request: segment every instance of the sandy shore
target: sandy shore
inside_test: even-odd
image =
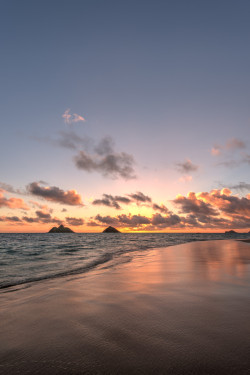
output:
[[[250,374],[250,244],[238,241],[227,240],[192,243],[139,253],[132,260],[108,269],[99,268],[81,276],[40,282],[20,290],[2,293],[0,297],[1,308],[0,317],[0,373],[5,374],[200,374]]]

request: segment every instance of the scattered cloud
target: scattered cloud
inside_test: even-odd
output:
[[[72,150],[76,150],[77,152],[73,159],[75,166],[79,169],[90,173],[95,172],[101,173],[105,177],[114,178],[112,179],[121,178],[127,180],[136,178],[135,169],[134,171],[135,162],[133,156],[125,152],[118,152],[114,150],[115,143],[113,139],[109,136],[104,137],[97,143],[91,138],[87,136],[81,137],[72,131],[66,132],[60,131],[58,139],[53,139],[49,137],[35,137],[36,140],[49,143],[54,146],[58,146]]]
[[[0,182],[0,190],[2,190],[10,193],[19,194],[25,194],[25,192],[20,189],[15,189],[12,185],[2,182]]]
[[[3,193],[4,193],[4,189],[0,189],[0,208],[3,207],[7,207],[11,209],[18,209],[29,210],[29,208],[27,204],[23,201],[23,199],[13,197],[11,198],[6,198]]]
[[[132,194],[128,194],[124,196],[113,196],[109,194],[103,194],[102,198],[93,200],[92,204],[95,205],[103,205],[108,207],[112,207],[118,210],[121,209],[121,204],[123,204],[127,205],[132,203],[136,203],[138,205],[144,205],[149,206],[154,205],[153,209],[156,210],[156,209],[160,210],[164,210],[167,208],[163,205],[159,206],[157,204],[153,204],[151,198],[143,193],[138,191],[138,192]]]
[[[124,226],[129,227],[140,227],[144,224],[150,224],[150,219],[145,216],[137,215],[130,215],[132,214],[127,215],[123,214],[124,215],[119,215],[116,217],[106,216],[102,216],[98,214],[95,218],[95,220],[102,224],[108,225],[112,225],[118,227]]]
[[[59,225],[63,223],[64,222],[60,219],[56,217],[52,217],[50,213],[47,211],[38,210],[35,212],[36,216],[35,217],[31,217],[25,216],[22,217],[22,221],[28,223],[32,224],[33,223],[47,224],[52,223],[50,224],[55,223]]]
[[[138,191],[139,192],[137,192],[133,194],[129,194],[128,196],[133,199],[133,200],[137,202],[137,204],[144,203],[151,203],[152,201],[152,199],[148,196],[144,195],[143,193]]]
[[[128,200],[128,202],[124,202],[123,199],[123,197],[108,195],[110,194],[103,194],[103,198],[101,199],[95,199],[92,203],[92,205],[103,205],[108,207],[112,207],[116,209],[121,209],[121,206],[119,205],[119,201],[123,201],[123,203],[128,203],[131,201],[127,198],[124,198]]]
[[[230,139],[226,142],[225,149],[228,150],[233,150],[233,151],[235,150],[244,149],[246,146],[245,142],[242,141],[236,138],[232,138]]]
[[[32,194],[53,202],[75,206],[83,206],[83,204],[82,199],[80,194],[78,194],[76,190],[71,190],[65,191],[55,186],[43,186],[38,182],[31,182],[27,187],[27,191],[31,194]]]
[[[245,191],[250,191],[250,183],[242,182],[237,183],[239,184],[234,185],[230,185],[229,188],[232,189],[237,190],[242,192]]]
[[[224,166],[228,168],[234,168],[240,165],[242,161],[240,160],[228,160],[220,162],[219,162],[215,165],[220,166]]]
[[[59,134],[59,138],[51,141],[58,146],[74,150],[80,149],[82,148],[86,150],[90,150],[93,149],[94,145],[94,140],[91,138],[87,136],[80,136],[73,131],[67,131],[69,132],[64,131],[60,131]]]
[[[182,162],[176,163],[176,166],[177,170],[181,173],[188,174],[186,173],[194,172],[198,170],[199,166],[192,163],[191,160],[187,159],[186,161]]]
[[[39,219],[45,220],[48,221],[46,220],[51,220],[51,216],[50,213],[42,211],[36,211],[36,214]]]
[[[0,216],[0,221],[3,222],[17,223],[21,223],[22,221],[19,217],[15,216]]]
[[[152,209],[156,211],[160,211],[162,213],[167,213],[169,212],[168,208],[164,205],[163,204],[159,205],[155,203],[152,204]]]
[[[95,148],[95,151],[98,155],[103,156],[110,154],[112,154],[114,149],[114,140],[109,136],[107,136],[103,138]]]
[[[246,143],[243,141],[237,138],[230,138],[224,145],[220,145],[216,144],[212,147],[211,152],[212,156],[219,156],[223,159],[216,164],[218,166],[223,166],[228,168],[232,168],[237,167],[243,164],[250,164],[250,155],[243,151],[246,147]]]
[[[84,220],[82,218],[66,217],[66,221],[69,225],[76,226],[80,226],[84,224]]]
[[[241,158],[237,160],[233,160],[225,161],[217,163],[217,165],[223,165],[230,168],[239,166],[240,165],[245,164],[249,164],[250,166],[250,154],[242,153],[241,156]]]
[[[133,156],[128,154],[124,152],[118,153],[112,153],[100,156],[94,155],[89,154],[84,151],[80,151],[74,158],[75,164],[77,168],[89,172],[99,172],[106,177],[110,177],[115,179],[119,177],[123,178],[126,180],[135,178],[134,165],[134,161]]]
[[[113,217],[109,216],[105,216],[97,215],[94,219],[96,220],[87,224],[90,226],[95,226],[97,225],[102,226],[111,225],[117,227],[124,227],[129,228],[133,230],[156,230],[173,227],[180,227],[181,222],[181,218],[177,215],[170,213],[167,215],[163,216],[159,213],[155,213],[152,217],[148,217],[140,215],[134,215],[130,214],[126,215],[124,214]]]
[[[246,146],[245,142],[237,138],[230,138],[225,144],[225,145],[214,144],[214,145],[211,150],[211,154],[214,156],[218,156],[225,152],[233,152],[235,151],[244,149]]]
[[[173,202],[178,210],[178,214],[169,210],[163,205],[160,206],[151,202],[151,208],[157,212],[150,217],[139,215],[125,214],[113,216],[103,216],[99,214],[88,222],[87,225],[92,226],[104,226],[111,225],[116,227],[139,231],[155,231],[169,228],[177,230],[189,229],[212,230],[245,229],[250,228],[250,192],[246,197],[241,197],[232,194],[232,191],[228,188],[216,189],[209,192],[201,192],[197,193],[191,192],[186,196],[178,195]]]
[[[70,109],[66,109],[62,116],[63,120],[64,118],[65,123],[69,125],[79,122],[84,122],[86,121],[85,118],[75,113],[71,114],[70,111]]]

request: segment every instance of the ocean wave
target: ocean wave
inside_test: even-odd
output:
[[[0,289],[5,289],[7,288],[35,282],[62,277],[79,274],[86,272],[98,266],[108,262],[113,259],[113,255],[111,254],[106,254],[103,257],[81,267],[65,271],[52,274],[45,275],[43,276],[24,279],[19,281],[20,282],[13,283],[9,282],[5,283],[0,283]]]
[[[195,233],[187,234],[158,233],[148,234],[140,233],[112,235],[94,234],[79,234],[75,233],[74,236],[65,234],[62,236],[49,236],[46,234],[0,234],[0,289],[5,289],[19,285],[70,275],[83,273],[101,265],[109,262],[115,258],[115,263],[123,262],[123,255],[129,253],[146,251],[153,248],[161,248],[194,241],[215,240],[229,238],[223,234],[193,234]],[[239,238],[239,235],[229,237],[232,238]],[[249,237],[249,235],[240,235],[244,238]]]

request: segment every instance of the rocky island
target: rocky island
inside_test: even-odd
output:
[[[225,234],[236,234],[239,233],[233,230],[228,230],[230,231],[225,231]]]
[[[122,233],[120,231],[115,228],[111,226],[107,227],[102,233]]]
[[[62,225],[58,226],[60,227],[54,227],[51,229],[50,230],[48,233],[74,233],[74,231],[67,227],[65,227]]]

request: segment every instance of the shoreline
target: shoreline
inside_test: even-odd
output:
[[[166,245],[145,248],[126,251],[120,254],[112,253],[102,255],[91,262],[85,264],[80,267],[75,268],[67,270],[58,271],[57,273],[48,274],[43,276],[35,276],[18,281],[14,283],[13,282],[5,283],[0,283],[0,294],[5,292],[12,291],[13,288],[17,289],[17,290],[28,287],[33,284],[44,281],[49,280],[61,278],[88,273],[94,269],[98,269],[100,265],[101,266],[108,266],[112,267],[112,261],[118,256],[125,257],[123,256],[139,253],[142,251],[145,254],[153,249],[161,249],[179,245],[180,244],[199,242],[208,241],[218,241],[231,240],[242,241],[248,243],[250,242],[250,239],[234,238],[219,238],[215,239],[205,238],[203,239],[199,238],[195,238],[186,242],[175,243],[171,243],[166,246]]]
[[[246,243],[250,243],[250,239],[240,239],[238,240]]]
[[[229,240],[192,242],[147,251],[112,267],[107,269],[104,264],[84,274],[72,275],[33,284],[26,288],[1,294],[0,367],[5,374],[31,373],[42,374],[153,374],[157,373],[182,374],[248,374],[250,367],[249,353],[250,275],[250,247],[243,241],[235,241]]]

